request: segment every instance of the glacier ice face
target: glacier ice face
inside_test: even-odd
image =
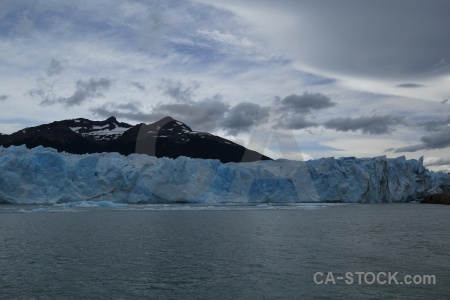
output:
[[[103,153],[80,155],[60,153],[53,149],[40,147],[29,149],[23,146],[6,148],[0,147],[0,203],[32,203],[47,204],[87,201],[110,201],[116,203],[168,203],[275,202],[358,202],[367,203],[390,202],[404,202],[418,199],[430,193],[443,191],[440,186],[450,185],[450,174],[431,172],[424,168],[422,160],[407,160],[403,157],[392,159],[381,157],[363,159],[351,158],[326,158],[304,162],[283,160],[223,164],[217,160],[194,159],[185,157],[174,159],[153,157],[142,154],[133,154],[126,157],[116,153]]]

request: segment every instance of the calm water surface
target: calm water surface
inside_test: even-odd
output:
[[[214,206],[150,206],[114,208],[81,208],[0,206],[0,299],[400,299],[448,299],[450,292],[450,206],[407,204],[366,205]],[[436,285],[357,284],[348,285],[341,279],[334,284],[315,284],[313,278],[316,272],[332,272],[337,276],[342,276],[347,272],[399,272],[397,278],[401,281],[404,275],[436,275]]]

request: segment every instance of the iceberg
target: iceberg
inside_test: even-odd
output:
[[[79,155],[58,152],[51,148],[37,147],[29,150],[24,146],[12,146],[8,148],[0,147],[0,203],[25,204],[54,204],[69,203],[87,205],[85,201],[97,201],[99,206],[114,203],[203,203],[207,204],[228,203],[270,203],[333,202],[363,203],[406,202],[417,200],[430,194],[443,192],[450,185],[450,174],[429,171],[423,165],[423,160],[408,160],[404,157],[390,159],[384,156],[372,158],[325,158],[303,162],[286,160],[264,161],[241,163],[222,163],[218,160],[185,158],[158,158],[142,154],[121,155],[117,153],[100,153]]]

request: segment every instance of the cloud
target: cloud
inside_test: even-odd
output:
[[[450,20],[444,10],[450,8],[450,2],[443,0],[433,0],[432,8],[424,1],[414,0],[382,1],[372,1],[366,5],[356,0],[343,0],[338,2],[330,0],[316,1],[308,1],[282,0],[275,2],[268,0],[250,0],[246,1],[232,0],[225,1],[209,0],[195,0],[231,12],[248,23],[251,30],[261,37],[268,51],[273,51],[286,58],[293,67],[300,71],[317,75],[335,80],[335,86],[340,86],[356,91],[362,91],[376,94],[391,95],[436,101],[444,97],[448,86],[447,78],[450,73],[450,65],[446,59],[450,50],[450,39],[444,29],[450,27]],[[421,84],[421,88],[395,87],[403,83]]]
[[[281,111],[290,112],[301,114],[307,114],[314,110],[319,110],[328,108],[332,107],[336,105],[336,103],[332,102],[330,98],[320,93],[314,94],[310,94],[306,92],[302,95],[293,94],[286,97],[282,99],[277,101],[280,106]]]
[[[234,135],[240,132],[244,131],[248,131],[254,126],[263,122],[267,122],[269,115],[269,107],[262,107],[258,104],[243,102],[238,104],[232,108],[227,112],[226,116],[221,124],[224,129],[228,130],[229,134]]]
[[[450,69],[444,58],[448,57],[450,42],[447,32],[442,28],[450,28],[450,20],[447,14],[450,4],[447,0],[433,0],[433,6],[424,1],[373,1],[363,3],[355,0],[329,1],[304,1],[282,0],[275,3],[269,0],[228,1],[196,0],[230,10],[252,22],[263,35],[273,44],[287,53],[302,66],[322,73],[346,75],[376,79],[410,79],[439,76],[450,73]]]
[[[229,109],[229,105],[223,101],[221,95],[215,95],[215,96],[196,102],[174,103],[160,103],[154,107],[151,114],[154,119],[160,119],[166,116],[170,116],[187,124],[196,130],[208,131],[212,131],[220,127],[221,122],[224,118],[226,113]]]
[[[434,166],[426,167],[429,169],[435,172],[439,172],[450,173],[450,165],[444,165],[440,166]]]
[[[145,84],[144,86],[142,83],[138,82],[133,82],[130,84],[139,90],[144,91],[146,90]]]
[[[244,33],[232,32],[228,29],[224,31],[220,30],[213,30],[199,29],[195,40],[205,49],[210,48],[217,52],[221,57],[238,59],[245,58],[245,60],[249,60],[255,62],[269,61],[277,58],[270,55],[265,48],[260,46],[256,41],[248,36]]]
[[[139,102],[130,101],[122,104],[114,103],[107,103],[100,107],[91,109],[91,112],[99,116],[104,117],[114,116],[118,118],[124,118],[131,120],[146,123],[156,122],[166,116],[170,116],[191,126],[194,130],[211,131],[220,128],[225,116],[229,109],[229,105],[223,101],[221,95],[217,95],[197,102],[171,103],[166,103],[160,102],[154,106],[150,112],[143,111]]]
[[[445,99],[441,101],[442,104],[446,104],[449,100],[450,99]]]
[[[423,142],[420,144],[398,148],[394,151],[397,153],[402,152],[415,152],[421,150],[425,150],[440,149],[450,147],[450,128],[447,128],[439,132],[426,136],[422,136],[420,140]]]
[[[169,80],[164,78],[161,83],[158,87],[164,94],[169,96],[173,99],[179,102],[187,102],[192,100],[192,97],[195,91],[199,88],[200,84],[198,81],[191,81],[187,86],[180,81]]]
[[[141,111],[121,111],[116,108],[109,108],[106,106],[101,106],[103,107],[99,107],[90,109],[91,112],[101,117],[106,118],[113,116],[117,118],[123,118],[143,123],[149,123],[153,121],[156,121],[152,115]]]
[[[52,59],[48,67],[47,68],[46,72],[48,76],[53,76],[61,74],[64,69],[64,68],[63,64],[59,61],[55,59]]]
[[[291,129],[295,130],[306,129],[312,127],[318,126],[319,125],[306,119],[304,116],[300,115],[296,115],[294,116],[286,116],[280,119],[276,125],[275,123],[274,129],[280,128]]]
[[[381,115],[405,116],[405,120],[418,118],[419,122],[444,120],[448,114],[439,102],[449,97],[446,78],[430,79],[450,70],[448,45],[448,26],[438,26],[439,30],[430,30],[430,23],[437,21],[427,16],[403,21],[405,14],[416,14],[418,5],[425,7],[424,13],[435,10],[441,5],[442,14],[436,17],[448,19],[443,2],[424,3],[380,0],[384,5],[346,0],[338,4],[330,0],[319,1],[269,0],[227,1],[210,1],[214,5],[233,5],[244,8],[241,14],[188,1],[121,1],[115,0],[101,1],[63,2],[43,0],[36,5],[24,0],[0,1],[0,51],[8,62],[0,64],[3,86],[1,93],[8,96],[0,117],[12,115],[32,119],[36,114],[45,122],[60,118],[75,118],[92,113],[148,123],[170,114],[199,130],[238,133],[249,129],[268,128],[280,119],[280,126],[300,131],[295,134],[338,146],[349,155],[368,155],[367,148],[374,153],[393,147],[420,144],[420,136],[440,131],[444,125],[427,134],[421,126],[398,126],[395,135],[369,147],[360,143],[360,136],[325,129],[321,124],[336,117],[356,119],[361,116],[371,116],[375,110]],[[219,92],[223,97],[217,106],[221,111],[209,108],[215,115],[213,120],[206,118],[202,123],[202,99]],[[77,79],[88,84],[89,78],[109,77],[113,79],[111,87],[89,93],[87,88],[77,86]],[[257,104],[263,109],[273,105],[267,125],[250,107],[241,114],[237,108],[241,101]],[[308,96],[321,94],[332,99],[327,102],[280,101],[294,93],[297,98],[303,97],[303,90]],[[313,151],[321,156],[338,155],[336,150]],[[423,84],[423,88],[398,88],[396,84]],[[34,98],[19,96],[33,87]],[[21,20],[24,34],[18,34],[14,27]],[[36,74],[42,74],[46,82],[35,84]],[[270,100],[277,94],[281,97],[277,106]],[[123,101],[123,99],[138,99],[143,105]],[[52,59],[64,69],[51,68]],[[334,143],[338,135],[349,140]],[[372,8],[377,8],[372,16],[366,17]],[[372,142],[370,136],[363,135],[364,141]],[[118,105],[101,105],[106,102],[116,102]],[[303,134],[311,128],[315,135]],[[194,80],[202,83],[197,89]],[[401,94],[410,98],[392,97]],[[418,52],[424,53],[417,61]],[[385,28],[393,28],[394,34]],[[181,107],[174,104],[190,104]],[[172,79],[165,82],[159,78]],[[437,101],[428,104],[426,100]]]
[[[221,44],[226,48],[234,47],[243,48],[249,48],[253,47],[253,43],[247,38],[246,37],[242,38],[234,35],[229,32],[221,32],[217,30],[207,30],[201,29],[203,30],[198,30],[198,33],[208,39],[213,40]]]
[[[5,101],[10,97],[8,95],[0,95],[0,101]]]
[[[324,124],[325,128],[333,129],[344,132],[361,130],[365,134],[377,135],[390,133],[394,130],[394,126],[405,123],[403,118],[390,115],[378,116],[364,116],[356,118],[342,118],[340,117],[328,120]]]
[[[42,100],[40,104],[43,105],[52,105],[56,103],[60,103],[65,105],[67,107],[77,106],[92,98],[105,97],[101,92],[108,91],[112,83],[111,79],[102,77],[103,78],[95,79],[92,78],[86,81],[80,80],[76,81],[76,88],[74,93],[69,97],[52,97],[43,91],[45,90],[39,89],[32,90],[28,93],[32,96],[36,96],[41,98]]]
[[[419,88],[424,87],[424,85],[412,83],[404,83],[402,84],[398,84],[397,87],[402,88]]]
[[[56,101],[53,91],[53,87],[51,86],[47,88],[49,89],[45,89],[41,87],[29,90],[25,94],[37,99],[40,100],[40,105],[49,105],[55,103]]]
[[[276,99],[275,104],[277,108],[276,110],[281,113],[276,124],[272,127],[275,129],[277,128],[292,129],[306,129],[306,128],[318,126],[319,125],[306,119],[305,115],[312,113],[313,111],[317,111],[329,108],[337,105],[337,103],[331,101],[329,97],[320,93],[312,94],[306,92],[302,95],[292,94],[282,99],[278,98]]]
[[[140,103],[136,101],[128,101],[128,102],[121,104],[114,104],[115,107],[119,109],[133,111],[140,111],[141,103]]]
[[[30,34],[34,28],[35,24],[30,15],[30,10],[26,10],[24,11],[18,15],[17,22],[14,27],[13,32],[17,33],[20,36],[26,36]]]
[[[228,131],[229,134],[235,135],[241,132],[249,131],[253,127],[257,125],[268,121],[269,113],[269,108],[256,104],[244,102],[238,104],[231,108],[229,104],[223,101],[221,95],[217,95],[197,102],[192,101],[180,103],[167,103],[159,102],[149,113],[142,111],[140,102],[132,101],[124,103],[107,103],[100,107],[91,109],[91,112],[98,116],[105,117],[114,116],[118,118],[124,118],[135,121],[147,123],[159,120],[166,116],[170,116],[189,125],[195,130],[210,131],[221,129]]]
[[[298,117],[290,117],[287,121],[286,126],[287,124],[286,128],[295,129],[304,129],[317,126],[319,125],[306,119],[300,116],[296,116]]]
[[[136,121],[142,123],[150,123],[158,120],[155,116],[150,113],[143,111],[141,102],[136,101],[128,101],[124,103],[116,103],[112,102],[106,103],[99,107],[91,108],[90,111],[96,115],[103,118],[107,118],[113,116],[119,119],[124,118],[128,120]]]
[[[429,158],[425,158],[423,162],[424,166],[435,166],[446,165],[450,165],[450,158],[434,157],[427,157]]]
[[[435,65],[435,66],[439,66],[447,64],[447,57],[442,58],[439,62],[438,61]]]
[[[430,121],[422,122],[418,124],[419,127],[423,127],[426,131],[439,131],[443,129],[443,127],[448,126],[450,126],[450,114],[449,117],[447,119],[440,121],[436,121],[434,120]]]

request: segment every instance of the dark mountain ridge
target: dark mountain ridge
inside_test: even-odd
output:
[[[0,145],[5,147],[23,145],[29,148],[40,146],[53,148],[57,150],[75,154],[81,154],[107,152],[117,152],[124,155],[128,155],[132,153],[144,153],[153,156],[175,158],[181,156],[208,159],[219,159],[222,163],[235,162],[247,162],[271,159],[268,157],[225,139],[205,132],[195,132],[187,125],[170,117],[166,117],[152,124],[146,124],[142,123],[134,126],[118,121],[114,116],[102,121],[93,121],[82,118],[58,121],[33,127],[23,129],[9,135],[0,134]]]

